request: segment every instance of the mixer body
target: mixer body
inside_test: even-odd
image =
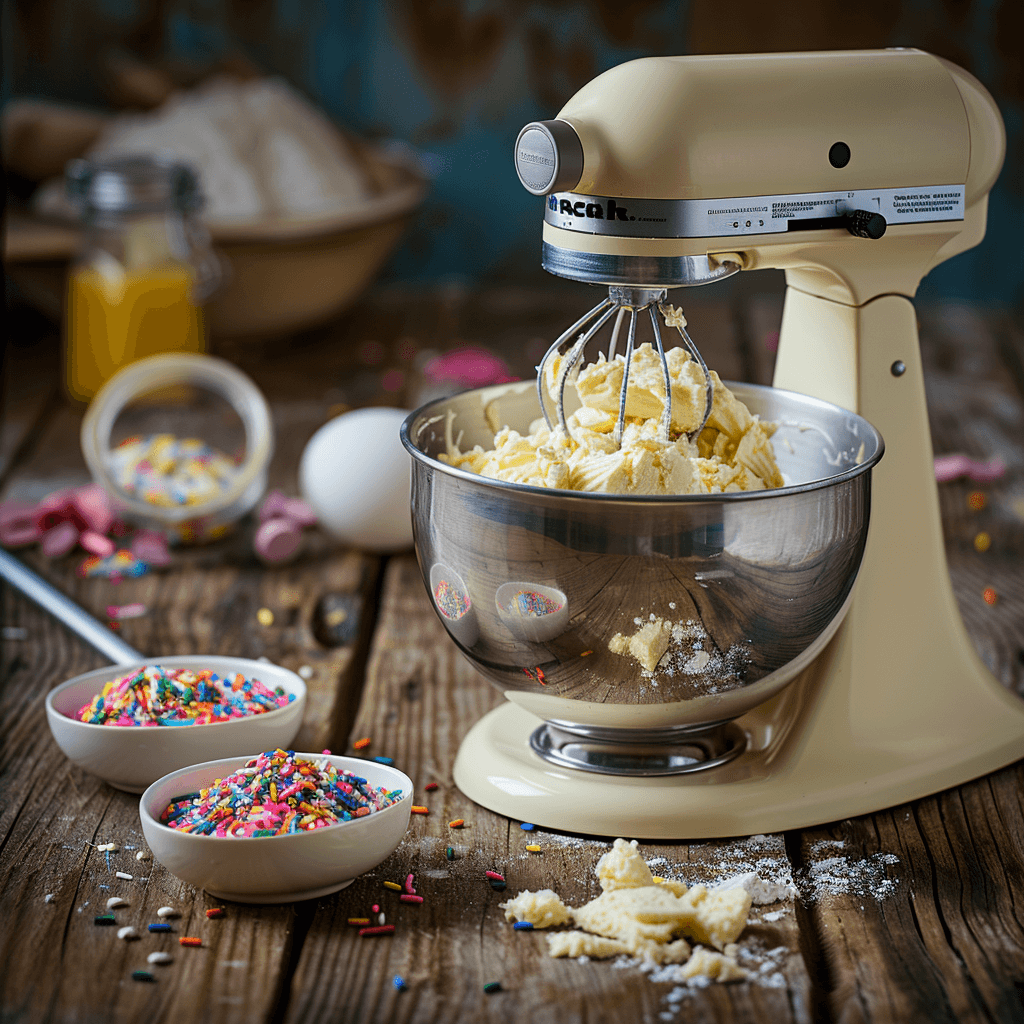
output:
[[[463,651],[488,650],[479,667],[506,690],[511,702],[491,712],[467,735],[455,764],[455,781],[471,798],[501,813],[573,832],[680,839],[785,830],[866,813],[952,787],[1024,757],[1024,705],[991,677],[962,626],[946,565],[912,296],[929,269],[982,241],[989,193],[1002,165],[1006,139],[999,111],[981,83],[949,62],[915,49],[642,59],[609,70],[579,91],[553,121],[527,124],[516,143],[516,164],[523,185],[544,199],[542,263],[550,272],[587,283],[638,288],[676,287],[712,282],[733,267],[785,269],[788,287],[773,385],[861,415],[885,438],[886,455],[870,474],[870,526],[853,589],[823,587],[826,627],[794,658],[784,638],[749,657],[745,682],[716,694],[687,694],[673,682],[661,697],[637,669],[619,670],[600,694],[569,672],[555,671],[557,694],[526,671],[514,687],[485,620],[463,634]],[[822,547],[807,544],[809,520],[778,515],[771,530],[756,529],[758,503],[788,505],[783,491],[721,508],[710,518],[753,544],[717,554],[738,586],[698,578],[693,538],[712,538],[701,516],[716,504],[680,513],[675,528],[647,530],[651,552],[629,552],[622,564],[657,574],[654,538],[672,537],[665,564],[690,571],[679,592],[714,620],[721,594],[740,633],[753,627],[742,609],[766,605],[754,567],[769,564],[777,584],[787,576],[776,556],[794,543],[810,555],[789,602],[796,613],[821,582],[804,572],[815,559],[836,566],[857,547],[868,495],[843,492],[834,533],[825,527]],[[707,720],[732,711],[745,739],[737,757],[706,751],[711,770],[649,777],[603,775],[566,766],[531,739],[542,720],[599,730],[611,722],[645,741],[649,730]],[[585,567],[587,551],[507,514],[479,552],[503,572],[520,573],[516,560],[535,558],[534,579],[560,594],[572,558]],[[474,544],[472,529],[455,538],[432,522],[423,524],[426,557],[454,559],[457,542]],[[463,480],[441,487],[420,478],[417,494],[469,506]],[[808,638],[797,615],[770,628]],[[556,642],[533,636],[531,651],[551,652]],[[586,523],[601,511],[566,514],[562,521]],[[569,635],[580,645],[591,636],[573,620]],[[614,700],[623,677],[630,678],[628,701]],[[588,709],[611,701],[610,720]],[[484,520],[486,501],[469,515]]]

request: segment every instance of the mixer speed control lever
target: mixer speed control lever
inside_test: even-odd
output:
[[[865,238],[877,239],[883,236],[887,227],[887,223],[884,217],[879,213],[863,210],[852,210],[845,213],[843,217],[847,230],[853,235]]]

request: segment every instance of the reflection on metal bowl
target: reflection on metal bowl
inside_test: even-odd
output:
[[[476,636],[469,643],[443,614],[441,620],[475,667],[514,701],[536,715],[571,731],[644,730],[671,734],[734,719],[775,694],[818,654],[841,623],[864,550],[869,517],[871,469],[883,453],[882,438],[866,420],[841,408],[802,395],[754,385],[728,385],[763,420],[779,423],[773,442],[786,486],[777,490],[713,495],[635,497],[552,490],[496,481],[450,467],[436,457],[445,450],[444,415],[451,408],[464,451],[478,443],[491,448],[493,433],[483,410],[522,433],[540,413],[531,383],[505,388],[473,391],[429,404],[407,418],[401,436],[413,459],[412,507],[416,548],[421,566],[456,566],[466,592],[474,594]],[[567,621],[556,631],[526,633],[508,628],[506,587],[543,579],[546,593],[563,595]],[[636,657],[609,649],[613,636],[631,637],[653,620],[662,620],[669,647],[650,671]]]

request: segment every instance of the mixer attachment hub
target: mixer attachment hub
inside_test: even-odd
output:
[[[633,730],[595,729],[583,731],[548,722],[536,729],[530,737],[530,747],[543,759],[562,767],[599,774],[635,777],[649,777],[684,774],[708,770],[726,764],[744,752],[748,741],[746,732],[733,722],[719,723],[694,730]]]

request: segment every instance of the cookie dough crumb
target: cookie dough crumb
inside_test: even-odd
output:
[[[515,898],[499,905],[505,912],[506,921],[528,921],[536,928],[545,928],[570,923],[572,919],[572,913],[553,890],[546,889],[535,892],[522,891]]]
[[[653,672],[668,649],[672,634],[672,626],[663,619],[658,617],[642,625],[634,635],[628,638],[617,632],[608,643],[610,652],[621,655],[632,655],[648,672]]]
[[[721,953],[698,946],[687,962],[676,970],[676,980],[683,981],[699,978],[708,978],[723,982],[745,980],[749,973],[733,959]]]
[[[618,940],[591,934],[583,931],[574,930],[572,931],[551,933],[547,938],[550,956],[554,958],[563,957],[576,958],[582,956],[600,958],[605,958],[631,953],[630,947]]]
[[[627,842],[623,839],[619,838],[614,841],[613,848],[602,856],[597,863],[595,871],[603,891],[609,891],[624,888],[632,888],[652,886],[654,882],[650,869],[639,854],[637,840]]]

